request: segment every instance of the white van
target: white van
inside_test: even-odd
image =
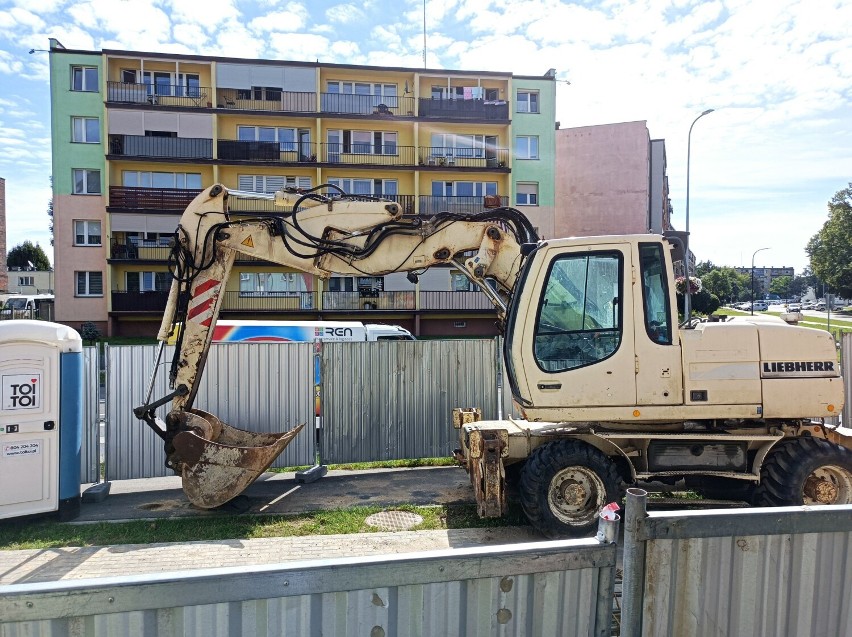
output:
[[[53,318],[50,316],[41,316],[41,311],[45,304],[54,303],[54,295],[50,294],[22,295],[18,293],[8,296],[0,312],[0,316],[5,319],[20,319]]]
[[[299,321],[219,320],[213,330],[212,342],[313,342],[317,340],[324,342],[356,342],[390,340],[417,340],[408,330],[396,325],[369,324],[353,321]],[[174,334],[169,342],[173,343],[175,339]]]

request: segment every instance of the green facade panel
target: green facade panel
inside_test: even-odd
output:
[[[512,150],[513,156],[512,171],[513,193],[517,192],[517,182],[537,182],[539,186],[538,196],[540,206],[553,207],[555,202],[555,80],[548,77],[534,78],[522,77],[513,77],[512,84],[513,111],[512,116]],[[534,136],[538,138],[539,159],[518,159],[516,155],[517,140],[518,136]],[[518,92],[536,93],[538,112],[518,111],[522,104],[518,99]]]
[[[105,161],[104,145],[105,140],[102,56],[96,53],[67,52],[54,48],[50,55],[52,168],[53,192],[60,195],[73,193],[73,169],[100,170],[101,192],[104,193]],[[74,118],[97,118],[98,143],[91,143],[73,141]],[[93,138],[91,126],[87,132],[87,122],[80,122],[83,132],[83,139]]]

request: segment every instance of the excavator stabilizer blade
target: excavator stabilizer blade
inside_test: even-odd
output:
[[[173,438],[174,447],[180,459],[183,489],[190,502],[196,506],[207,509],[218,507],[240,494],[270,466],[278,456],[303,428],[304,424],[282,434],[255,433],[229,426],[210,414],[197,410],[192,410],[193,414],[200,416],[209,422],[216,433],[215,439],[208,439],[193,431],[182,431]]]

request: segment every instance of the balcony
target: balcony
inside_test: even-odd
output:
[[[130,242],[112,242],[110,249],[110,259],[114,261],[167,261],[172,247],[148,242],[142,242],[138,243]]]
[[[462,310],[494,310],[494,306],[485,294],[479,291],[420,291],[420,306],[421,310],[439,311]]]
[[[448,147],[420,147],[418,161],[421,166],[450,167],[459,167],[479,169],[504,169],[508,172],[509,150],[504,148],[470,148]]]
[[[218,108],[253,111],[276,112],[297,112],[316,113],[316,94],[311,92],[273,91],[268,90],[263,93],[255,93],[248,89],[217,89],[217,97],[216,104]]]
[[[204,138],[191,138],[125,135],[110,135],[108,153],[114,157],[125,157],[163,159],[213,159],[213,140]]]
[[[183,212],[188,205],[201,191],[197,189],[153,188],[110,186],[109,191],[109,207],[115,209],[138,210],[151,210]]]
[[[336,311],[347,312],[369,310],[402,310],[413,311],[415,307],[415,291],[346,291],[342,292],[323,292],[323,300],[322,310],[327,313]]]
[[[196,108],[211,108],[212,104],[210,99],[211,91],[209,87],[162,84],[131,83],[107,81],[107,103],[125,103],[161,106]]]
[[[419,98],[419,114],[420,118],[465,119],[470,119],[509,122],[509,102],[502,100],[460,99]]]
[[[375,144],[371,142],[353,142],[349,144],[329,143],[321,144],[321,155],[320,160],[325,163],[361,166],[415,166],[416,146],[399,146],[395,144]]]
[[[508,197],[504,196],[453,196],[441,197],[420,195],[419,200],[419,215],[432,216],[439,212],[449,212],[467,214],[480,212],[488,208],[494,208],[508,205]]]
[[[384,116],[391,117],[414,117],[415,98],[411,97],[386,96],[370,94],[366,95],[331,93],[321,93],[321,113],[328,114]]]
[[[217,144],[218,158],[224,161],[241,161],[266,162],[280,164],[303,164],[316,162],[316,144],[308,142],[251,141],[219,139]]]
[[[111,292],[112,312],[155,312],[161,314],[165,311],[169,291],[137,291],[115,290]]]
[[[317,309],[317,292],[265,292],[225,291],[224,296],[222,310],[240,312],[295,312]]]

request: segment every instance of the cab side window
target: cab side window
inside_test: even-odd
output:
[[[596,363],[609,357],[618,349],[622,339],[622,310],[620,301],[623,284],[622,275],[622,256],[620,252],[604,252],[567,255],[553,260],[539,304],[534,339],[535,356],[540,369],[550,372],[560,372]]]
[[[670,312],[668,301],[668,290],[662,245],[658,243],[646,243],[639,246],[645,325],[647,335],[654,343],[666,345],[672,344],[672,328]]]

